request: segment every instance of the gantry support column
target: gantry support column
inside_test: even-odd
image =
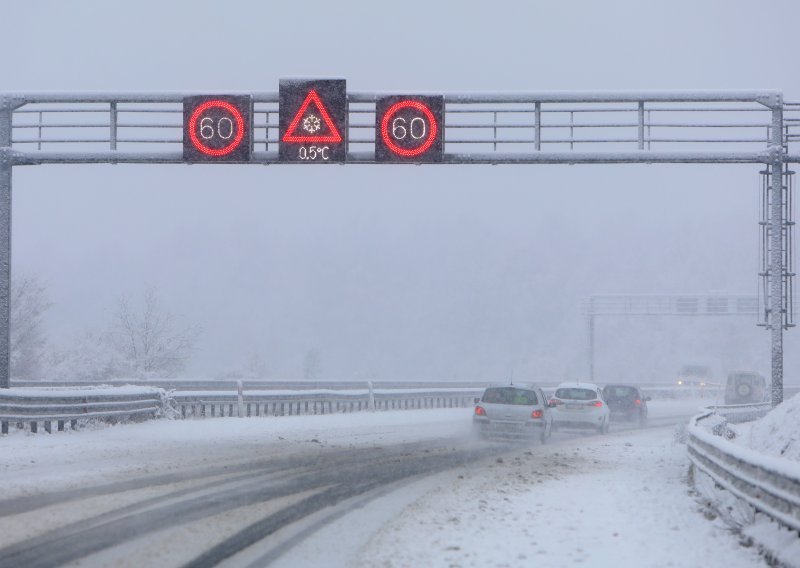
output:
[[[0,98],[0,388],[8,388],[10,384],[10,303],[11,227],[12,162],[11,137],[11,130],[12,112],[15,105],[8,99]]]
[[[783,118],[782,99],[779,99],[772,109],[772,119],[769,169],[771,174],[770,228],[769,291],[769,327],[771,335],[771,359],[772,403],[773,407],[783,402],[783,335],[785,318],[784,289],[784,258],[786,242],[784,238],[784,213],[783,209],[784,189],[783,160],[784,156],[783,141]]]

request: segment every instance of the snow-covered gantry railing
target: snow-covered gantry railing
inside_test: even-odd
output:
[[[36,433],[41,422],[47,432],[52,432],[52,423],[55,422],[59,431],[63,431],[67,422],[73,430],[80,421],[91,419],[111,419],[115,420],[155,418],[163,413],[166,405],[166,393],[161,389],[131,386],[127,387],[105,388],[57,389],[13,388],[0,391],[0,427],[3,434],[8,434],[10,423],[29,427],[31,432]]]
[[[737,445],[725,438],[728,429],[724,425],[724,420],[711,410],[693,418],[689,426],[688,446],[689,456],[695,469],[711,478],[713,482],[762,513],[791,530],[800,531],[800,466],[789,460],[763,454],[748,448]],[[708,428],[715,419],[719,423],[716,428]]]
[[[440,164],[479,163],[770,163],[773,140],[773,111],[782,107],[782,95],[775,91],[644,91],[630,92],[430,93],[442,97],[444,106],[443,135],[444,154]],[[203,93],[11,93],[3,96],[1,101],[11,114],[11,159],[16,165],[50,163],[183,163],[183,98]],[[351,92],[347,94],[346,163],[375,163],[376,103],[383,93]],[[246,162],[258,164],[279,163],[279,96],[277,92],[230,93],[252,99],[252,156]],[[787,126],[786,143],[794,139]]]

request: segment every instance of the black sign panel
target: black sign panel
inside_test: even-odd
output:
[[[389,96],[379,98],[376,104],[376,132],[375,155],[376,161],[411,162],[441,162],[443,153],[443,115],[444,101],[442,96]]]
[[[184,121],[183,130],[183,159],[189,162],[246,162],[250,160],[252,147],[252,101],[250,96],[199,96],[185,97],[183,104]]]
[[[279,157],[281,161],[312,163],[340,163],[346,161],[347,114],[346,81],[337,79],[321,79],[319,80],[281,80],[279,86]]]

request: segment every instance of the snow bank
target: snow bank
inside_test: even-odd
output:
[[[737,441],[765,454],[800,461],[800,393],[780,404],[761,419],[751,423],[737,426]]]

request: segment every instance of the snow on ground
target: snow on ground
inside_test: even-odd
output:
[[[737,434],[735,441],[750,448],[769,455],[800,461],[800,393],[780,404],[759,420],[748,423],[733,425],[733,429]]]
[[[513,448],[499,460],[494,458],[403,485],[399,490],[354,507],[352,511],[280,559],[282,565],[315,565],[315,553],[325,566],[527,566],[537,564],[552,566],[723,566],[738,568],[763,565],[754,550],[742,548],[720,523],[704,519],[684,480],[688,464],[685,446],[673,442],[673,428],[619,429],[609,436],[559,433],[550,445]],[[342,449],[377,443],[388,444],[470,435],[470,408],[280,417],[223,418],[200,420],[161,420],[82,431],[36,435],[20,432],[0,438],[0,469],[6,497],[125,479],[129,474],[157,473],[244,459],[251,450],[262,455],[308,452],[323,446]],[[651,401],[650,419],[690,415],[702,401]]]
[[[674,442],[669,428],[607,437],[595,436],[511,455],[485,469],[466,469],[443,490],[433,491],[410,506],[393,522],[385,525],[363,551],[361,566],[506,566],[543,565],[550,567],[583,565],[588,566],[686,567],[695,566],[750,567],[764,565],[755,551],[744,549],[720,524],[710,522],[702,516],[684,481],[687,465],[685,447]]]
[[[302,565],[406,567],[413,566],[446,567],[588,566],[597,567],[711,567],[746,568],[766,565],[755,550],[742,547],[721,521],[706,520],[685,482],[688,465],[685,446],[674,441],[673,428],[620,431],[615,434],[555,439],[550,445],[511,450],[507,455],[423,480],[414,487],[378,499],[323,529],[315,540],[308,541],[279,560],[277,568]],[[367,532],[365,526],[381,527]]]
[[[217,463],[243,459],[250,450],[285,455],[322,446],[353,447],[366,444],[411,442],[444,437],[456,437],[469,434],[471,409],[461,408],[299,416],[165,420],[49,434],[33,434],[19,431],[0,438],[0,472],[6,498],[36,492],[39,487],[68,488],[124,478],[127,473],[158,473],[186,467],[192,464]]]

